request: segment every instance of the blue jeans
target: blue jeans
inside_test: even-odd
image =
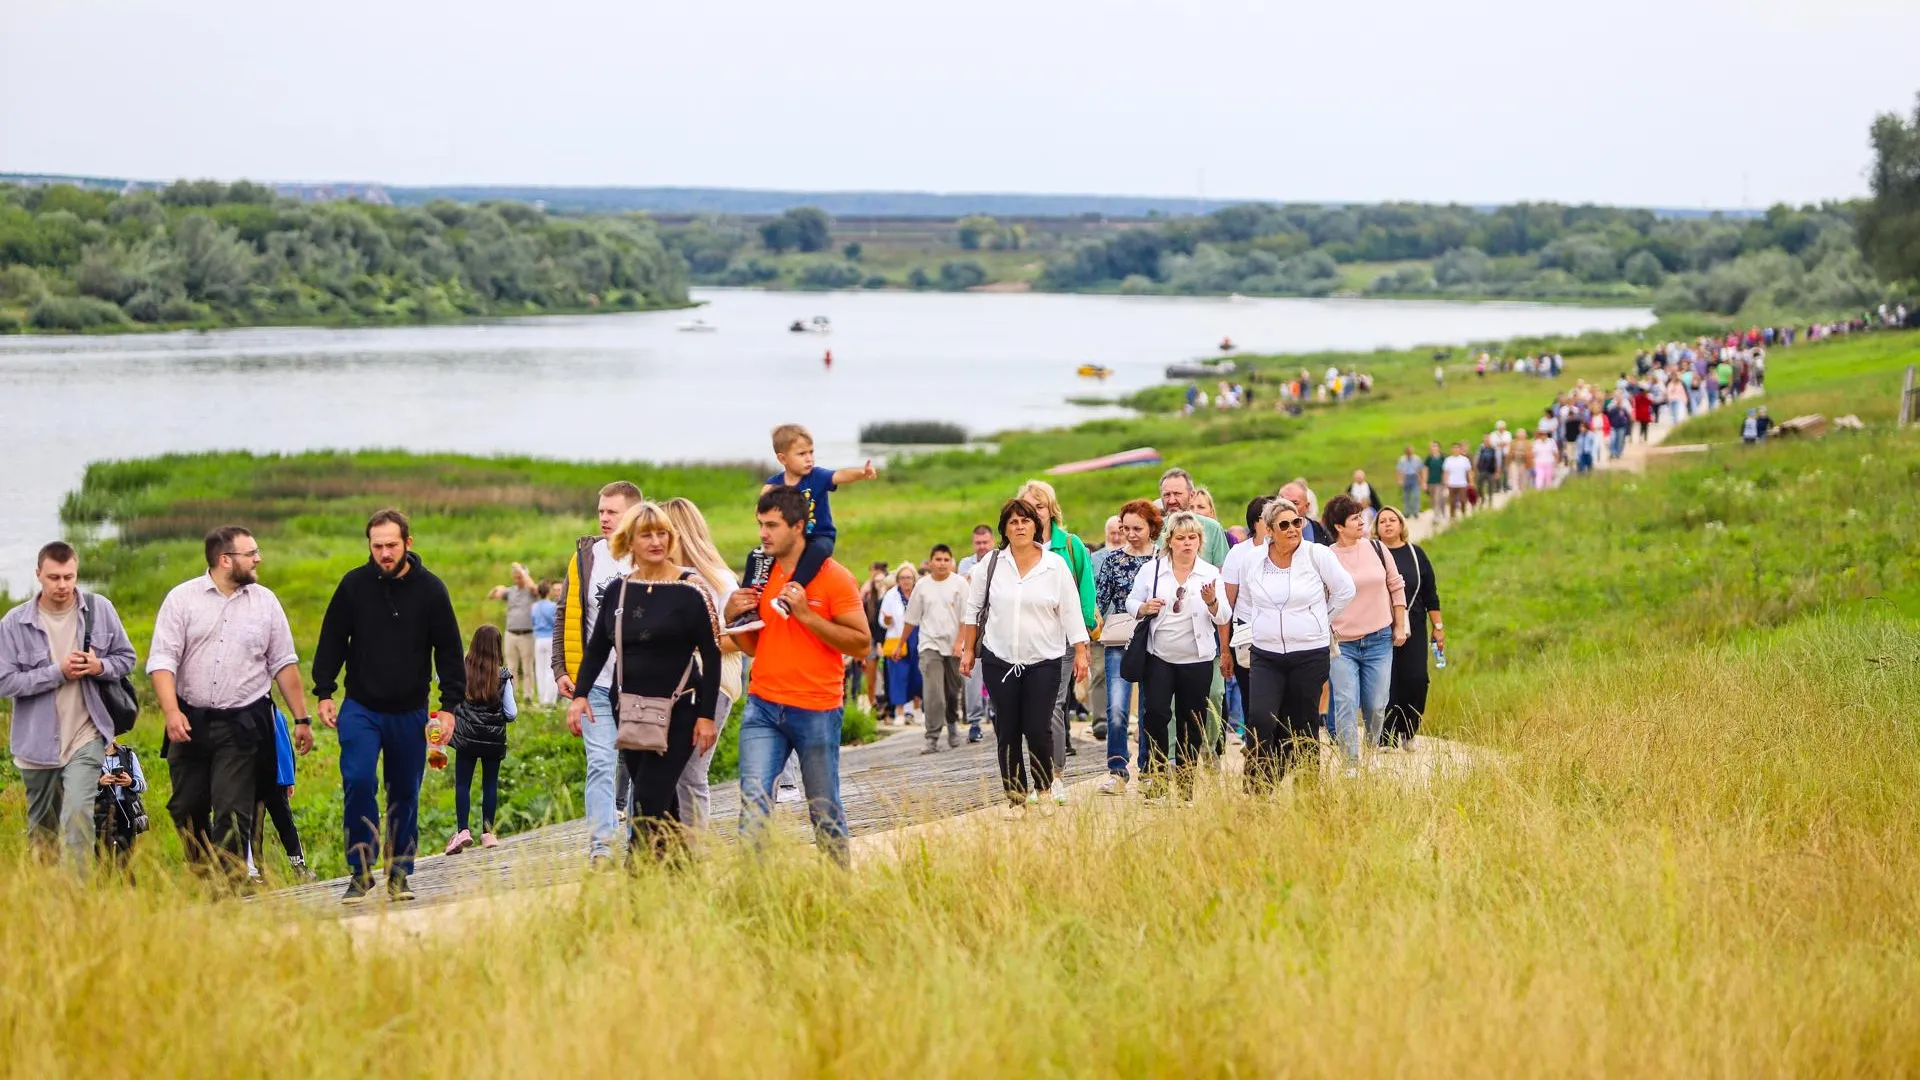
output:
[[[384,850],[389,874],[411,874],[418,838],[418,801],[427,756],[426,729],[429,713],[425,708],[398,713],[376,713],[349,698],[341,706],[337,721],[344,803],[344,826],[349,874],[367,880]],[[383,782],[385,791],[386,833],[381,833],[381,809],[377,796]]]
[[[591,721],[582,723],[582,738],[586,760],[586,776],[583,796],[589,833],[589,857],[612,856],[619,829],[616,816],[617,718],[610,687],[595,687],[589,690]]]
[[[750,693],[743,713],[739,737],[739,766],[741,795],[740,828],[744,837],[762,828],[772,808],[775,782],[791,755],[798,755],[803,788],[817,842],[823,851],[843,866],[850,865],[847,822],[841,802],[839,764],[843,708],[814,711],[774,703]]]
[[[1356,640],[1341,643],[1339,656],[1333,659],[1330,673],[1332,710],[1336,740],[1350,760],[1358,759],[1360,750],[1359,719],[1364,716],[1369,748],[1377,747],[1381,740],[1385,708],[1389,695],[1392,664],[1392,624]]]
[[[1418,516],[1421,510],[1422,485],[1417,473],[1413,479],[1403,483],[1403,509],[1408,517]]]
[[[1126,647],[1122,645],[1108,646],[1104,651],[1107,698],[1106,714],[1107,732],[1106,736],[1107,762],[1110,773],[1128,777],[1128,747],[1131,709],[1137,694],[1137,687],[1119,676]]]

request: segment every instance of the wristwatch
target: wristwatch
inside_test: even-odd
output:
[[[311,717],[297,717],[293,720],[294,726],[311,726]]]

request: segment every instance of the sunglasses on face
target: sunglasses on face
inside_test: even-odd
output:
[[[1298,518],[1293,518],[1289,519],[1281,519],[1276,521],[1273,526],[1275,530],[1289,530],[1298,529],[1302,527],[1304,519]]]

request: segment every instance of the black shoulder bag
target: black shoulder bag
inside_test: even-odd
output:
[[[991,599],[991,584],[1002,553],[1000,549],[994,549],[988,556],[989,562],[981,605],[976,617],[975,655],[976,663],[985,650],[984,642]]]
[[[124,675],[118,678],[92,677],[103,704],[111,719],[116,737],[128,733],[135,725],[139,712],[139,701],[130,678]],[[90,652],[92,648],[91,637],[94,619],[94,596],[87,593],[83,607],[83,640],[82,651]]]
[[[1131,683],[1141,683],[1144,678],[1152,625],[1157,616],[1149,616],[1137,622],[1131,639],[1127,645],[1120,666],[1121,679]],[[1157,597],[1157,587],[1162,559],[1156,555],[1155,562],[1154,586],[1149,598]]]

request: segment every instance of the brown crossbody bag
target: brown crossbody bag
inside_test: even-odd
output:
[[[697,653],[690,657],[681,678],[672,695],[665,697],[652,697],[624,692],[623,666],[624,609],[627,597],[628,580],[623,577],[620,582],[620,597],[615,613],[615,689],[617,697],[617,749],[666,754],[668,747],[668,736],[672,709],[679,698],[690,692],[688,684],[695,667]]]

